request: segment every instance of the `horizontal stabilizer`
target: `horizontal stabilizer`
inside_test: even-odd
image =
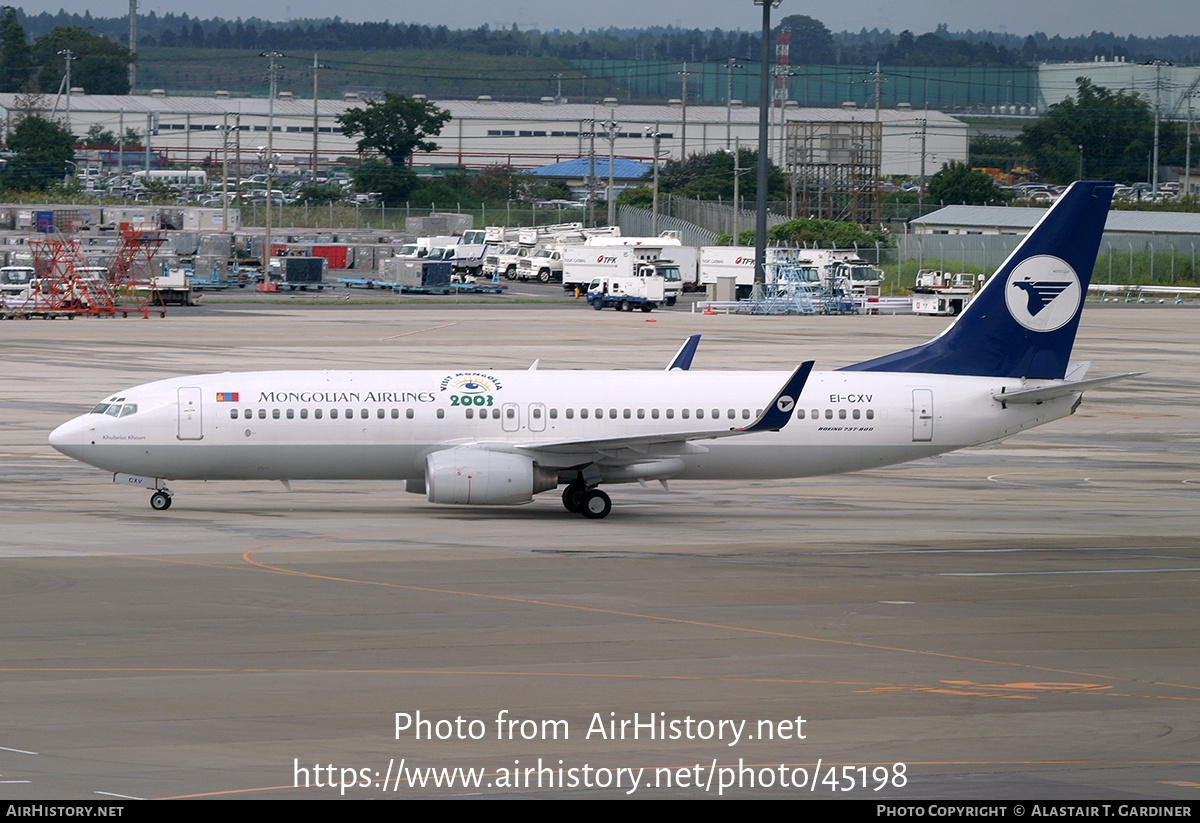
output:
[[[1112,382],[1145,374],[1145,372],[1135,372],[1071,382],[1060,383],[1041,387],[1010,392],[1000,392],[993,395],[995,400],[1008,404],[1034,404],[1054,399]]]

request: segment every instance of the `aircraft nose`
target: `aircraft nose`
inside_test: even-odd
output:
[[[83,444],[84,423],[81,418],[76,418],[61,425],[51,432],[48,439],[51,446],[60,452],[72,457],[77,457],[79,451]]]

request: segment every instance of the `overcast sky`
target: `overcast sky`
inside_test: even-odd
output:
[[[761,11],[748,0],[608,0],[602,3],[578,3],[565,0],[458,0],[444,3],[385,0],[356,0],[344,6],[321,0],[259,0],[251,4],[237,0],[139,0],[140,13],[184,13],[205,18],[218,16],[230,19],[253,16],[276,21],[338,14],[346,20],[385,20],[447,25],[453,28],[474,28],[484,23],[508,27],[577,30],[611,26],[630,28],[650,25],[755,30],[761,29]],[[1118,34],[1156,35],[1199,33],[1195,0],[1057,0],[993,0],[984,3],[965,0],[808,0],[784,0],[772,17],[804,13],[821,21],[832,31],[891,28],[895,33],[908,28],[919,35],[945,22],[953,32],[967,29],[1004,31],[1023,35],[1037,31],[1068,36],[1108,30]],[[109,17],[127,15],[129,0],[49,0],[43,3],[14,3],[29,13],[66,11]]]

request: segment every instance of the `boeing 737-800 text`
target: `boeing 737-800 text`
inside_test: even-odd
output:
[[[1127,375],[1083,380],[1087,364],[1068,363],[1113,189],[1111,183],[1079,182],[1057,202],[946,332],[924,345],[831,372],[814,372],[809,361],[789,373],[689,370],[696,339],[689,340],[667,371],[293,371],[213,374],[168,379],[121,391],[52,432],[49,442],[62,453],[113,473],[115,481],[152,490],[151,506],[161,510],[172,504],[167,481],[241,479],[397,479],[435,504],[519,504],[564,484],[564,507],[594,520],[609,515],[611,501],[600,485],[678,479],[744,480],[814,476],[889,465],[1000,439],[1073,413],[1084,389]]]

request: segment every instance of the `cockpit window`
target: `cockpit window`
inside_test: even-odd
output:
[[[93,408],[91,413],[96,414],[103,414],[114,417],[123,417],[132,415],[137,413],[138,408],[137,404],[115,402],[117,403],[102,403]]]

